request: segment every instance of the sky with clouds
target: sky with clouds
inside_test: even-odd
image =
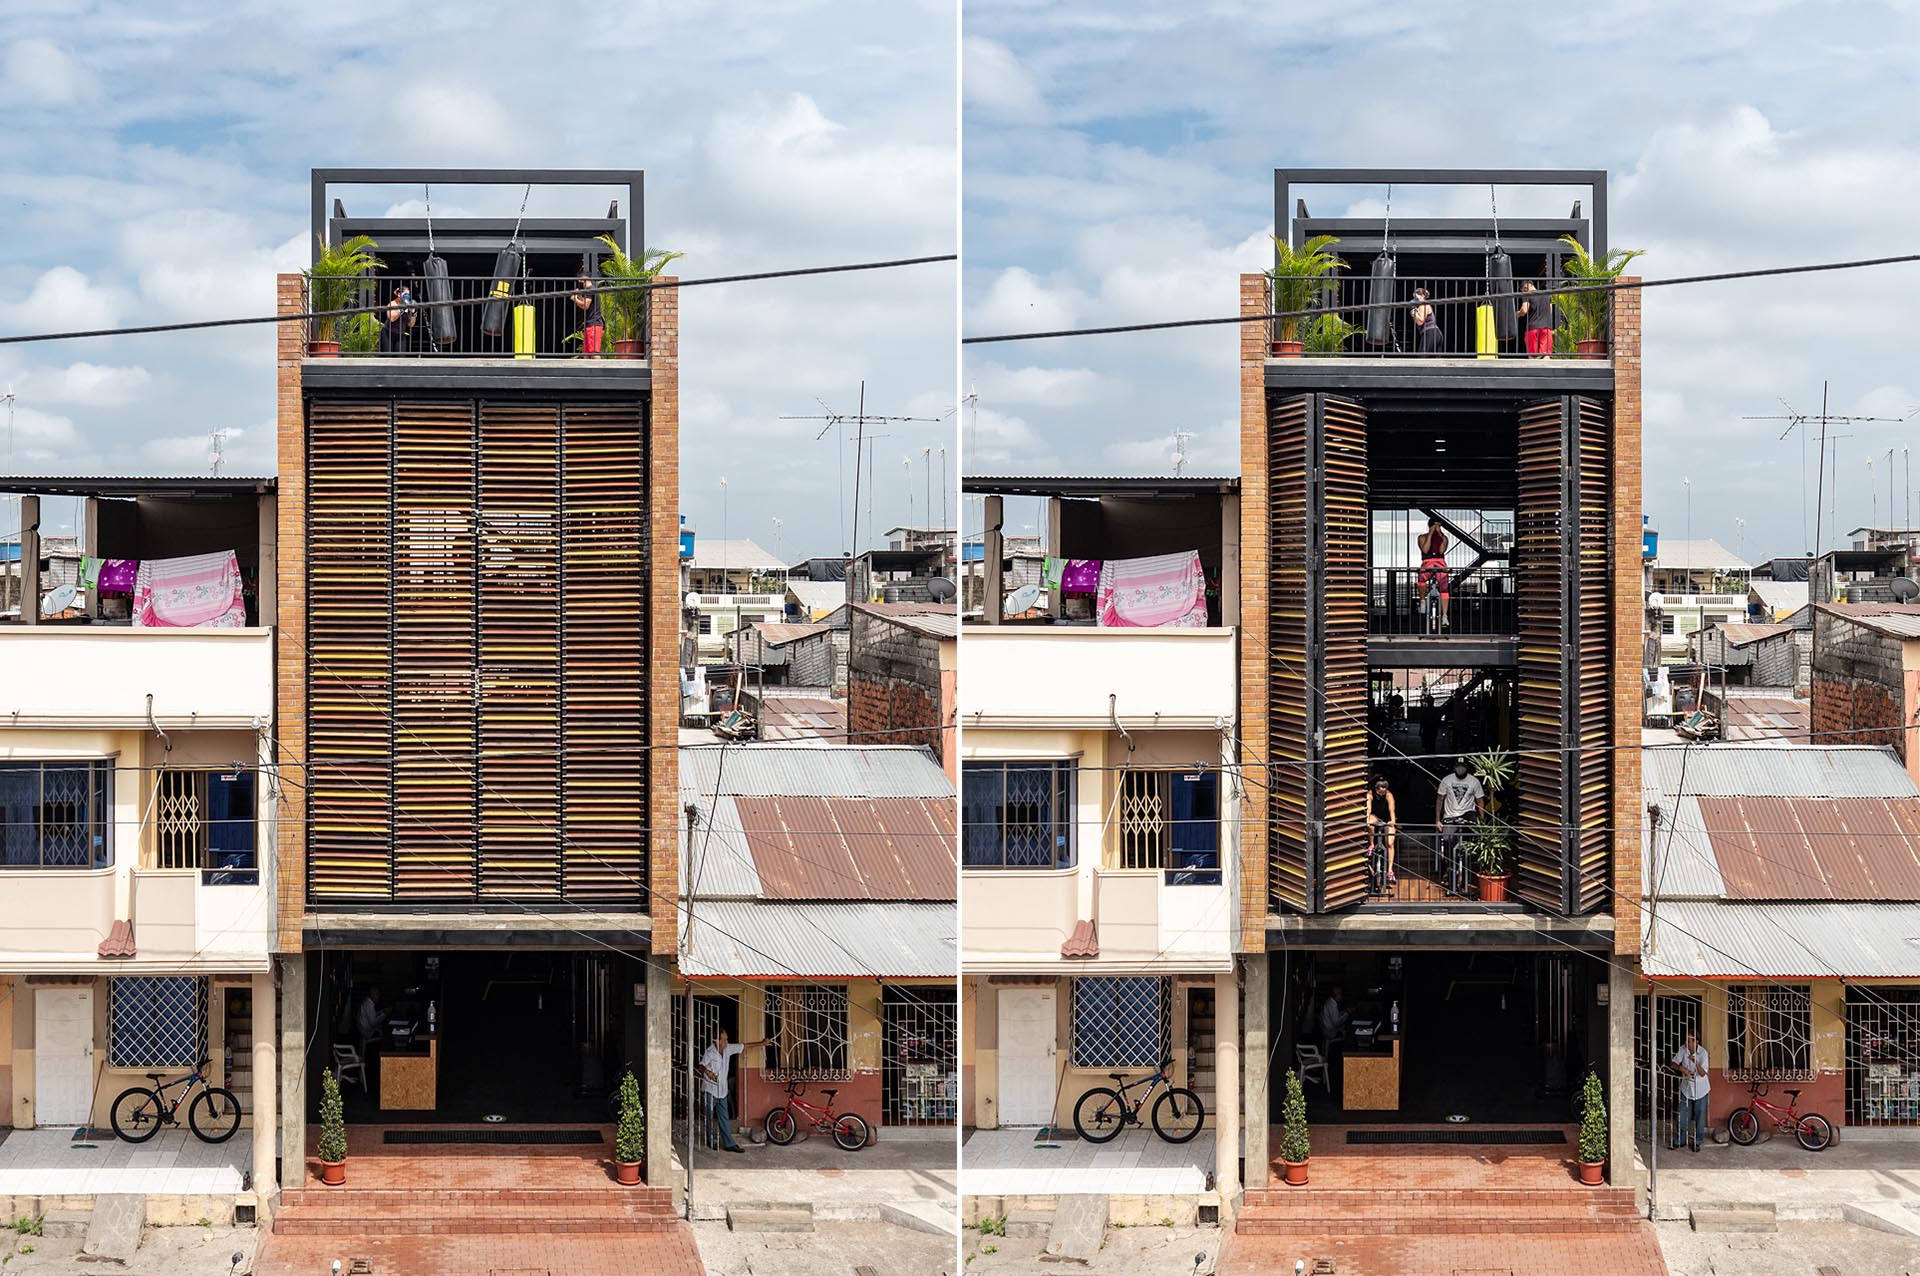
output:
[[[308,170],[322,166],[643,167],[649,244],[685,251],[683,278],[954,251],[958,169],[955,0],[737,0],[720,4],[330,4],[5,0],[0,26],[0,334],[271,312],[276,274],[307,262]],[[891,426],[876,455],[879,527],[906,522],[909,454],[916,522],[925,511],[926,448],[937,486],[940,447],[954,445],[955,271],[949,265],[832,278],[687,290],[681,301],[682,509],[706,536],[748,537],[795,559],[842,548],[841,467],[831,436],[779,416],[852,409],[864,377],[870,409],[946,421]],[[13,473],[207,473],[210,430],[226,430],[225,473],[273,473],[275,392],[272,331],[257,328],[0,348],[0,379],[16,391]],[[471,187],[435,209],[511,216],[521,191]],[[604,210],[607,192],[560,191],[529,206],[533,215]],[[417,201],[419,191],[377,189],[354,194],[349,211],[384,211]],[[71,515],[49,502],[50,532]]]
[[[1920,5],[1897,3],[1589,3],[1578,5],[1357,2],[1314,9],[1226,0],[1179,6],[967,0],[964,23],[963,329],[972,334],[1237,313],[1236,274],[1268,265],[1275,166],[1607,168],[1611,173],[1611,244],[1648,250],[1639,267],[1647,278],[1912,252],[1920,189],[1920,117],[1913,88],[1920,63]],[[1903,418],[1920,405],[1912,302],[1920,265],[1652,292],[1644,298],[1644,508],[1669,538],[1691,532],[1757,559],[1804,550],[1811,523],[1800,443],[1741,416],[1818,407],[1824,377],[1836,411]],[[962,380],[979,397],[961,423],[971,472],[1169,473],[1174,431],[1190,431],[1188,472],[1238,474],[1236,333],[1218,329],[971,347]],[[1869,522],[1908,515],[1905,446],[1920,450],[1920,418],[1836,428],[1838,531]],[[1485,190],[1395,192],[1394,214],[1483,214]],[[1315,215],[1377,214],[1383,191],[1323,189],[1309,199]],[[1571,195],[1554,192],[1541,207],[1505,191],[1501,213],[1565,216]],[[1899,472],[1888,494],[1887,448]]]

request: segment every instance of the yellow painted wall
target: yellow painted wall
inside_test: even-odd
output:
[[[1846,983],[1837,979],[1808,981],[1811,1005],[1812,1065],[1818,1071],[1836,1071],[1845,1067]],[[1702,1000],[1701,1044],[1706,1048],[1712,1068],[1726,1068],[1728,1055],[1727,983],[1690,980],[1659,980],[1660,996],[1696,997]],[[1636,994],[1649,993],[1649,982],[1643,979],[1636,981]]]

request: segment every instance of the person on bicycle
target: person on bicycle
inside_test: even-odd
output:
[[[1438,787],[1436,802],[1436,826],[1444,848],[1456,843],[1469,823],[1484,817],[1485,791],[1478,777],[1472,774],[1468,761],[1463,757],[1457,757],[1450,773],[1443,777]]]
[[[1708,1054],[1698,1041],[1697,1030],[1689,1027],[1682,1047],[1669,1066],[1681,1076],[1675,1133],[1669,1149],[1677,1150],[1688,1140],[1688,1125],[1692,1125],[1691,1150],[1699,1153],[1706,1136],[1707,1112],[1711,1090]]]
[[[1437,586],[1439,602],[1438,615],[1439,628],[1445,632],[1449,627],[1450,572],[1445,558],[1450,542],[1438,519],[1430,518],[1427,531],[1416,538],[1416,545],[1422,558],[1418,578],[1418,592],[1423,616],[1427,597],[1431,588]]]
[[[700,1062],[700,1087],[702,1098],[702,1122],[707,1149],[712,1150],[716,1147],[714,1127],[718,1126],[720,1147],[728,1152],[744,1154],[733,1138],[727,1103],[729,1070],[732,1059],[746,1049],[765,1045],[769,1039],[730,1044],[728,1032],[723,1029],[716,1033]]]
[[[1396,884],[1394,869],[1395,844],[1397,831],[1397,812],[1395,799],[1386,776],[1382,774],[1375,777],[1370,797],[1367,819],[1371,841],[1375,839],[1384,844],[1385,884],[1390,891]]]

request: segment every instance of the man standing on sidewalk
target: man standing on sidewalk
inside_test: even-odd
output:
[[[1706,1117],[1711,1087],[1708,1054],[1698,1042],[1697,1030],[1688,1028],[1682,1048],[1673,1059],[1671,1067],[1682,1076],[1675,1135],[1670,1147],[1676,1151],[1688,1138],[1688,1125],[1692,1122],[1691,1148],[1698,1154],[1706,1138]]]
[[[720,1146],[730,1153],[744,1153],[734,1140],[727,1103],[729,1069],[732,1059],[746,1049],[766,1044],[768,1039],[730,1044],[728,1031],[721,1029],[704,1053],[700,1064],[703,1113],[702,1123],[708,1150],[715,1149],[714,1124],[718,1123]]]

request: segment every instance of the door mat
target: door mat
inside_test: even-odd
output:
[[[388,1130],[383,1132],[383,1142],[392,1145],[486,1144],[549,1145],[598,1145],[606,1141],[598,1131],[586,1130],[524,1129],[503,1128],[480,1130]]]
[[[1520,1129],[1412,1129],[1408,1130],[1349,1130],[1346,1135],[1348,1145],[1564,1145],[1567,1141],[1564,1131],[1557,1129],[1524,1130]]]

